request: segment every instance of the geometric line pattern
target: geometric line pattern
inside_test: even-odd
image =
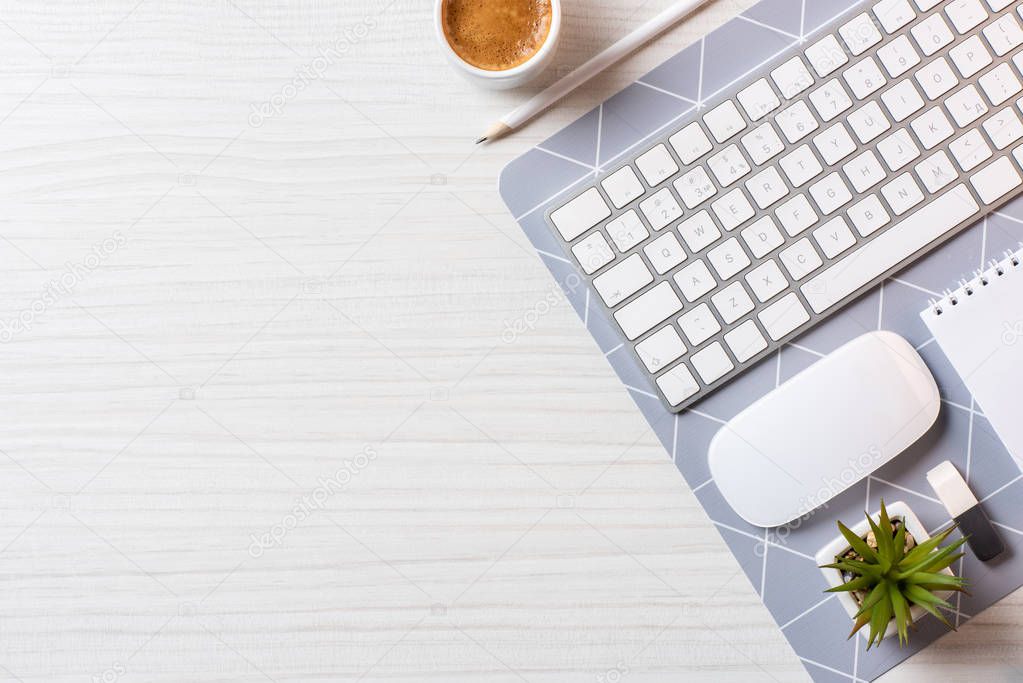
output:
[[[625,341],[602,309],[592,303],[589,289],[577,287],[581,279],[542,216],[574,191],[653,138],[681,127],[709,102],[766,63],[795,50],[832,18],[863,9],[867,3],[842,0],[765,0],[682,51],[506,167],[501,178],[501,195],[672,459],[699,500],[814,680],[870,681],[945,633],[934,619],[922,621],[909,647],[901,649],[890,640],[866,653],[857,640],[847,642],[848,616],[840,605],[823,594],[825,582],[813,559],[816,552],[836,535],[835,519],[858,520],[865,509],[876,510],[880,500],[906,500],[929,529],[937,530],[951,522],[926,482],[925,471],[942,460],[951,459],[970,481],[1011,550],[1001,562],[982,565],[969,554],[960,561],[958,573],[984,577],[972,596],[957,596],[955,619],[959,625],[1023,584],[1023,479],[1019,467],[1000,443],[983,414],[921,322],[919,312],[944,289],[1023,239],[1023,200],[1012,202],[878,287],[689,410],[675,416],[663,408],[631,354],[618,353]],[[708,472],[706,447],[720,425],[755,400],[851,338],[876,328],[897,331],[916,347],[936,377],[943,396],[938,425],[907,452],[828,503],[827,507],[784,528],[765,530],[747,524],[727,507]]]

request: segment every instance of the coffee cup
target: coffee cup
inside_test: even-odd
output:
[[[535,17],[540,21],[526,22],[531,26],[542,26],[546,23],[547,29],[544,35],[537,35],[539,31],[519,42],[517,55],[510,59],[508,54],[496,55],[472,54],[462,45],[457,44],[457,36],[449,36],[454,29],[446,13],[456,4],[473,5],[492,11],[501,7],[501,0],[487,0],[475,3],[468,3],[463,0],[435,0],[435,30],[443,52],[454,68],[471,82],[488,89],[507,89],[521,86],[538,76],[553,60],[559,40],[562,17],[560,0],[545,0],[541,2],[530,3],[519,0],[508,5],[520,5],[549,6],[549,17]],[[500,22],[500,31],[514,31],[518,25],[514,22]],[[500,49],[502,41],[480,40],[480,44]]]

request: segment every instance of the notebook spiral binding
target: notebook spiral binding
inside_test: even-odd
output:
[[[961,305],[964,300],[973,296],[980,290],[989,285],[992,280],[1006,276],[1007,273],[1023,269],[1023,242],[1016,251],[1007,250],[1001,260],[991,259],[986,268],[976,270],[970,280],[960,280],[958,289],[952,290],[945,290],[941,298],[937,300],[931,300],[930,305],[934,314],[941,316],[945,310]]]

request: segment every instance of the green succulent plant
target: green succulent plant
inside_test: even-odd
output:
[[[940,547],[955,529],[953,525],[926,541],[915,545],[907,544],[906,525],[897,519],[893,524],[882,500],[879,522],[867,516],[875,542],[871,544],[839,521],[838,526],[852,550],[824,567],[839,570],[848,581],[825,592],[850,592],[861,597],[850,638],[866,625],[870,625],[867,649],[881,642],[888,630],[890,621],[894,617],[901,646],[908,642],[908,629],[913,625],[910,607],[916,604],[951,628],[955,629],[941,611],[954,609],[947,601],[937,596],[934,592],[965,591],[965,579],[942,572],[964,554],[956,552],[967,539],[962,538],[944,547]]]

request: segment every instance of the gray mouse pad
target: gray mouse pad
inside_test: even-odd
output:
[[[918,316],[944,289],[1023,240],[1023,200],[1014,201],[883,284],[686,412],[673,416],[654,396],[638,363],[623,345],[624,339],[592,296],[544,219],[545,212],[572,197],[572,192],[653,138],[680,128],[695,116],[696,104],[730,88],[763,63],[797,49],[800,40],[837,16],[869,8],[869,4],[835,0],[765,0],[673,57],[544,142],[512,161],[503,171],[499,188],[507,205],[705,509],[814,681],[870,681],[946,633],[933,617],[921,621],[908,647],[900,648],[893,638],[866,653],[861,638],[846,640],[851,621],[835,597],[823,594],[826,583],[813,556],[836,535],[835,521],[858,522],[866,509],[877,510],[880,499],[905,501],[932,531],[951,522],[924,478],[927,470],[948,459],[964,474],[1002,535],[1008,551],[995,562],[981,563],[969,554],[953,568],[970,580],[971,595],[956,597],[954,622],[961,625],[1023,583],[1023,476]],[[707,447],[718,427],[749,404],[850,339],[875,328],[896,331],[916,347],[934,373],[944,401],[937,425],[909,450],[808,517],[784,527],[764,531],[741,521],[723,500],[708,471]]]

